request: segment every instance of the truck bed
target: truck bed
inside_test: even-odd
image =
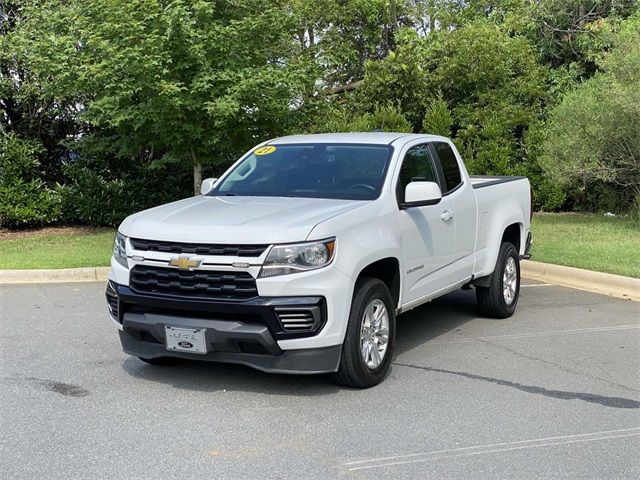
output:
[[[524,179],[528,177],[520,176],[470,176],[471,182],[474,189],[477,189],[490,186]]]

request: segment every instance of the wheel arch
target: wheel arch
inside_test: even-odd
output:
[[[401,280],[399,259],[395,257],[385,257],[370,263],[360,270],[356,278],[356,285],[361,278],[367,277],[380,279],[386,285],[390,292],[397,309],[400,302]]]
[[[506,241],[512,243],[516,248],[519,254],[522,254],[525,242],[523,237],[525,230],[525,226],[522,221],[516,218],[511,218],[498,228],[492,231],[491,238],[495,239],[485,251],[485,255],[477,269],[477,274],[475,278],[471,283],[482,286],[493,273],[497,263],[501,245]]]
[[[512,223],[504,228],[500,244],[505,242],[509,242],[513,244],[518,252],[521,253],[522,238],[522,234],[523,226],[521,222],[515,222],[517,223]]]

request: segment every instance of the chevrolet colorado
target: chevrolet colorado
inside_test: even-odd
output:
[[[239,159],[220,179],[206,179],[202,184],[202,195],[155,207],[124,219],[117,232],[106,294],[110,316],[117,327],[124,351],[152,364],[168,364],[180,358],[239,363],[270,372],[307,374],[333,372],[340,383],[360,388],[373,386],[384,379],[393,355],[396,315],[461,287],[475,289],[479,310],[483,315],[502,318],[510,316],[517,307],[520,282],[519,260],[529,254],[531,202],[530,182],[524,177],[470,177],[453,143],[445,137],[418,134],[352,133],[289,136],[262,143]]]

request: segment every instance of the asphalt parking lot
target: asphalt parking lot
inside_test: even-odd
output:
[[[457,292],[400,317],[393,370],[383,384],[365,391],[341,389],[324,376],[300,377],[263,374],[241,366],[187,363],[174,367],[154,367],[121,353],[116,330],[107,317],[102,284],[0,286],[1,363],[0,368],[0,477],[10,479],[63,478],[155,479],[308,478],[640,478],[640,304],[564,288],[530,282],[523,288],[517,313],[507,321],[477,318],[473,292]]]

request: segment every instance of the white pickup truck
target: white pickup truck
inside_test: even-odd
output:
[[[154,365],[169,364],[179,358],[239,363],[270,372],[307,374],[333,372],[340,383],[355,387],[370,387],[382,381],[390,368],[397,315],[459,288],[475,288],[480,314],[495,317],[509,317],[517,306],[520,281],[519,260],[530,252],[531,191],[526,177],[470,177],[453,143],[447,138],[432,135],[377,133],[289,136],[262,143],[238,160],[220,179],[205,179],[201,195],[150,209],[125,218],[117,233],[106,294],[110,316],[118,328],[124,351]]]

